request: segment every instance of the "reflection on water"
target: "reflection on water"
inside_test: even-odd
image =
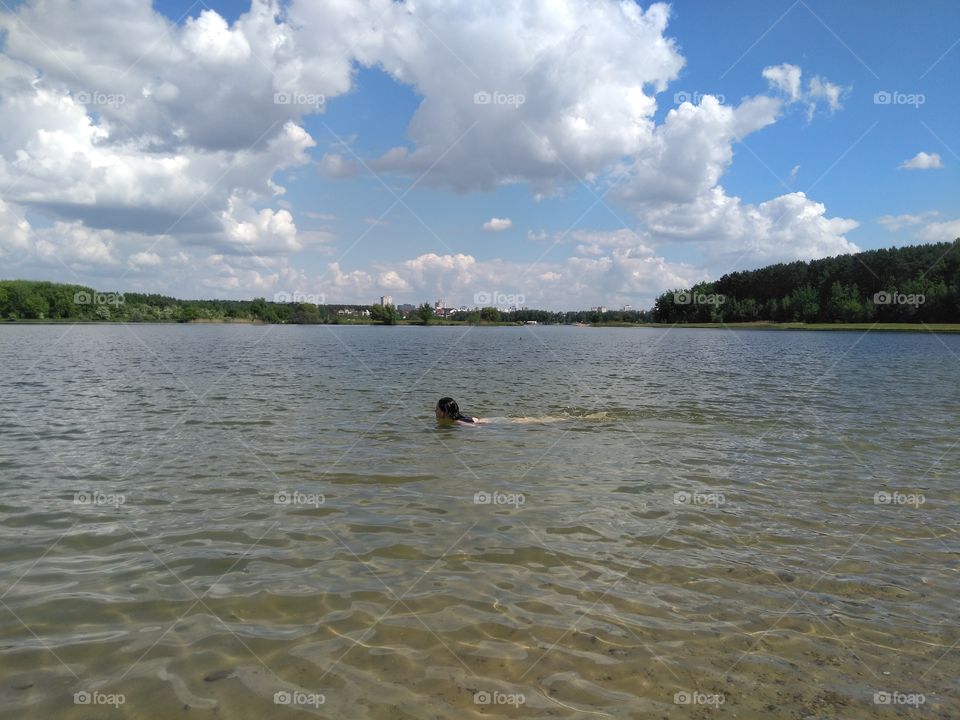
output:
[[[909,716],[956,718],[958,550],[957,426],[960,338],[952,336],[612,329],[100,326],[1,327],[0,495],[0,703],[9,717],[274,717],[309,713],[328,718],[511,717],[729,717],[858,718]],[[445,394],[492,423],[479,428],[437,427],[432,405]]]

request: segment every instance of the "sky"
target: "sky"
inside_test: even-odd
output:
[[[446,306],[519,305],[547,309],[650,307],[656,295],[733,271],[876,248],[952,240],[960,235],[960,5],[954,0],[848,0],[679,0],[669,3],[592,0],[465,1],[451,0],[292,0],[286,1],[8,0],[0,5],[0,277],[73,282],[107,291],[154,292],[185,298],[272,298],[300,293],[321,302],[370,304],[386,293],[397,303],[445,302]]]

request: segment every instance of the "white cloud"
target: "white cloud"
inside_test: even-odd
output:
[[[900,165],[900,169],[921,170],[934,169],[938,169],[943,167],[940,155],[936,153],[929,154],[921,151],[911,158],[905,161]]]
[[[377,288],[454,296],[472,283],[544,283],[543,301],[556,305],[613,301],[604,295],[653,297],[655,288],[700,278],[738,256],[743,264],[855,250],[845,236],[857,222],[828,216],[824,205],[797,192],[750,205],[728,195],[721,184],[739,140],[774,123],[789,105],[840,109],[843,89],[818,76],[804,84],[801,68],[787,64],[764,68],[763,76],[778,95],[756,95],[732,107],[706,95],[698,105],[683,103],[655,125],[656,99],[678,75],[685,61],[666,32],[670,7],[603,0],[547,0],[496,7],[453,0],[337,2],[326,0],[256,1],[231,25],[210,9],[177,25],[153,10],[148,0],[29,0],[0,15],[0,186],[9,188],[0,204],[0,256],[44,268],[59,264],[160,289],[204,287],[238,295],[303,285],[302,270],[289,265],[294,252],[330,252],[334,237],[328,230],[301,230],[294,221],[295,208],[275,176],[308,163],[315,143],[303,121],[351,90],[356,65],[379,67],[422,98],[407,129],[409,143],[389,150],[371,163],[378,171],[423,176],[422,183],[467,192],[527,181],[539,199],[581,180],[599,189],[623,179],[607,198],[626,206],[633,230],[571,232],[572,257],[534,270],[503,260],[479,261],[467,253],[423,254],[407,261],[347,270],[332,262],[321,279],[329,298],[366,299]],[[356,175],[358,163],[334,148],[316,162],[327,179]],[[702,253],[702,268],[664,261],[664,250],[683,242]],[[513,225],[507,218],[491,218],[483,227],[494,232]],[[528,239],[550,240],[546,231],[530,232]],[[332,216],[306,211],[304,217],[328,221]],[[44,218],[32,232],[26,216]]]
[[[687,286],[707,276],[703,270],[681,263],[670,263],[642,246],[629,231],[604,232],[582,231],[579,241],[592,240],[607,247],[605,252],[588,257],[575,255],[560,263],[530,264],[511,262],[500,259],[480,261],[471,255],[428,253],[393,265],[381,267],[377,285],[379,289],[405,292],[410,303],[441,297],[449,304],[473,306],[475,294],[481,292],[523,296],[525,305],[541,308],[566,309],[601,304],[617,304],[650,305],[657,294],[669,288]]]
[[[396,270],[390,270],[380,274],[377,279],[377,285],[385,290],[398,291],[403,291],[411,289],[409,284]]]
[[[917,232],[917,237],[928,242],[938,242],[951,241],[960,238],[960,219],[953,220],[929,224]]]
[[[791,101],[799,100],[801,95],[801,78],[802,72],[800,67],[786,63],[780,65],[763,68],[762,75],[767,80],[771,88],[786,94]]]
[[[303,247],[297,238],[297,228],[289,211],[282,209],[274,211],[269,208],[264,208],[258,211],[248,205],[240,197],[233,196],[228,203],[228,207],[221,215],[226,243],[223,246],[227,252],[244,253],[264,252],[270,254],[298,251]]]
[[[750,98],[737,107],[725,106],[712,96],[705,96],[699,105],[684,103],[668,112],[664,122],[653,131],[644,147],[638,150],[631,164],[625,169],[628,179],[619,183],[613,194],[617,199],[631,203],[642,210],[665,203],[691,203],[717,184],[733,158],[732,142],[775,121],[781,102],[768,98]]]
[[[500,218],[494,217],[483,223],[483,229],[488,232],[500,232],[511,228],[513,224],[511,219],[507,218]]]
[[[162,16],[143,0],[86,0],[82,5],[65,0],[35,0],[18,5],[13,13],[0,13],[0,30],[6,33],[4,53],[42,71],[44,86],[53,93],[84,93],[93,100],[89,109],[104,115],[114,141],[147,141],[152,147],[170,149],[187,145],[208,150],[244,150],[258,143],[270,125],[279,128],[304,114],[323,111],[324,105],[306,105],[309,96],[333,97],[350,90],[354,40],[375,19],[385,2],[358,3],[348,14],[322,3],[326,21],[309,28],[289,22],[295,8],[283,9],[278,3],[258,0],[230,27],[218,13],[208,9],[178,25]],[[97,103],[97,94],[124,98],[122,103]],[[290,103],[275,103],[275,94],[286,94]]]
[[[809,82],[807,96],[812,101],[810,104],[810,114],[812,115],[813,109],[816,105],[816,101],[823,100],[827,105],[831,112],[841,109],[840,99],[844,90],[841,86],[834,84],[818,76],[814,76]]]
[[[723,105],[708,95],[697,106],[686,103],[668,113],[664,123],[655,130],[649,149],[640,152],[626,171],[629,176],[611,194],[631,206],[646,232],[646,242],[656,247],[682,242],[696,245],[712,269],[722,273],[741,266],[857,251],[857,247],[844,236],[859,225],[855,220],[826,217],[826,207],[801,193],[791,193],[755,205],[727,195],[719,181],[733,159],[733,144],[747,134],[775,122],[781,103],[762,96],[745,100],[737,107]]]
[[[887,215],[878,218],[878,222],[890,231],[897,231],[910,226],[920,225],[939,215],[939,211],[928,211],[928,212],[917,214]]]
[[[806,115],[808,122],[812,119],[820,103],[825,103],[831,113],[842,108],[841,99],[846,89],[820,76],[814,76],[808,80],[806,90],[803,89],[802,76],[802,69],[796,65],[785,63],[780,65],[765,67],[762,72],[763,77],[767,80],[770,88],[785,95],[790,103],[803,102],[807,109]]]
[[[134,254],[129,257],[127,262],[130,267],[137,269],[156,267],[162,263],[162,259],[157,253],[142,251]]]
[[[20,210],[9,205],[0,197],[0,257],[8,266],[22,258],[30,249],[30,225]]]
[[[359,166],[355,161],[348,159],[341,155],[328,153],[323,156],[319,163],[321,172],[327,177],[336,179],[353,177],[357,174]]]
[[[684,62],[672,41],[664,35],[669,15],[668,5],[655,3],[645,10],[633,2],[592,2],[573,0],[565,3],[545,2],[488,6],[464,2],[427,2],[398,6],[394,33],[387,37],[381,63],[398,81],[409,84],[424,98],[407,129],[414,148],[394,147],[376,162],[373,169],[419,175],[428,171],[423,183],[452,186],[460,191],[489,190],[506,183],[528,180],[538,192],[551,192],[556,185],[592,175],[644,146],[651,131],[656,104],[652,92],[661,91],[676,77]],[[411,24],[409,14],[413,12],[420,18]],[[475,94],[486,93],[477,104]]]

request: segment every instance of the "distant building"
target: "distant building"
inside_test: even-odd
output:
[[[604,313],[608,312],[608,308],[604,306],[597,306],[591,308],[591,311],[595,312]]]
[[[388,295],[380,296],[380,305],[385,306],[394,304],[392,296]]]

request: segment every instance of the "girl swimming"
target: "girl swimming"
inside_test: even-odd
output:
[[[435,414],[438,421],[447,422],[464,425],[471,425],[484,424],[486,421],[480,418],[470,416],[462,414],[457,403],[453,398],[447,397],[443,397],[438,402],[435,409]]]

